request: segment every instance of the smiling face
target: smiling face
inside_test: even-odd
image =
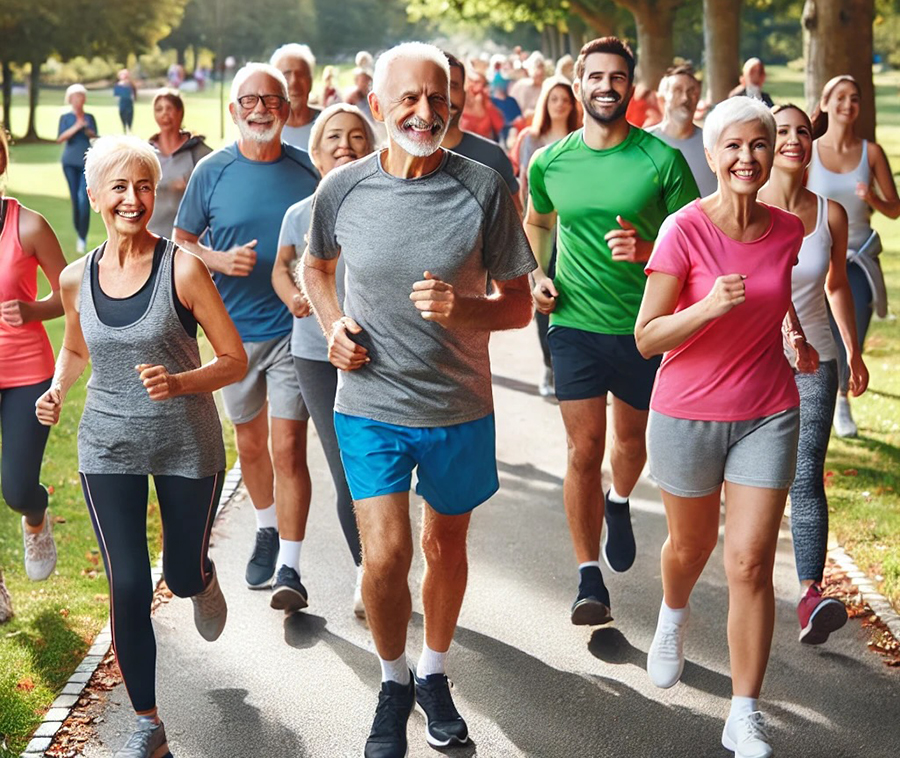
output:
[[[774,167],[780,170],[792,172],[803,171],[811,160],[812,144],[812,134],[809,120],[802,112],[795,108],[787,108],[775,114],[776,126],[776,140],[774,162]]]
[[[373,147],[369,142],[366,129],[360,117],[352,113],[338,112],[328,119],[325,125],[319,146],[313,150],[314,161],[323,176],[335,168],[358,159],[372,152]]]
[[[675,74],[666,78],[663,96],[666,118],[680,125],[684,125],[693,121],[694,116],[701,93],[700,83],[694,78],[686,74]]]
[[[860,111],[860,99],[859,92],[855,84],[849,81],[842,81],[837,84],[829,94],[827,100],[822,105],[822,110],[828,114],[829,119],[833,119],[837,122],[851,125],[858,119]]]
[[[144,232],[153,212],[155,201],[155,186],[151,170],[140,160],[132,159],[111,167],[95,189],[88,187],[88,193],[92,208],[100,214],[106,227],[108,235],[114,232],[121,236],[132,236]]]
[[[548,95],[547,108],[551,121],[566,121],[571,113],[574,106],[570,95],[565,87],[561,86],[555,86]]]
[[[292,110],[301,110],[307,106],[312,84],[312,75],[308,64],[303,58],[284,55],[276,62],[276,66],[284,75],[288,85],[288,95]]]
[[[286,100],[281,100],[278,108],[270,110],[266,108],[261,98],[252,109],[243,108],[238,102],[229,103],[229,109],[234,123],[238,126],[242,139],[259,143],[268,143],[280,139],[282,129],[287,120],[291,104]],[[282,88],[279,82],[263,71],[257,71],[250,75],[242,84],[237,94],[237,101],[245,95],[282,96]]]
[[[180,130],[183,118],[183,111],[177,107],[171,98],[165,96],[161,96],[154,102],[154,117],[159,128],[164,131],[170,129]]]
[[[717,141],[712,154],[707,151],[707,159],[711,169],[716,173],[720,191],[744,195],[755,195],[768,179],[771,171],[773,160],[773,150],[767,130],[761,122],[754,120],[730,124],[723,129]]]
[[[625,113],[634,91],[625,59],[613,53],[592,53],[584,60],[584,72],[581,78],[574,82],[575,93],[581,100],[586,114],[596,122],[610,124],[625,118]]]

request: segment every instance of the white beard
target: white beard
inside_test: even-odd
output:
[[[403,151],[415,157],[428,157],[438,150],[448,128],[448,124],[445,124],[441,131],[433,136],[430,142],[422,143],[412,141],[396,124],[393,120],[386,120],[387,130],[390,137]]]
[[[263,131],[259,131],[252,129],[247,121],[239,119],[237,123],[240,134],[243,139],[260,143],[265,143],[272,142],[281,129],[283,124],[276,119],[269,128]]]

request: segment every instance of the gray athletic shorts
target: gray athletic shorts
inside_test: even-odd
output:
[[[736,484],[773,489],[788,489],[795,476],[800,417],[798,407],[762,418],[732,422],[691,420],[672,417],[650,410],[648,426],[648,453],[651,478],[665,491],[680,497],[700,497],[713,493],[726,481]]]
[[[290,334],[267,341],[243,343],[248,359],[248,371],[243,379],[222,389],[222,397],[226,414],[233,423],[240,424],[253,420],[263,409],[268,398],[270,417],[302,421],[310,418],[303,401],[290,350]]]

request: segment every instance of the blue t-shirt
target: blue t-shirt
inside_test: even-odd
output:
[[[119,83],[113,87],[113,96],[120,98],[120,107],[124,106],[128,107],[133,106],[134,96],[134,91],[131,85]]]
[[[75,166],[83,168],[85,154],[90,147],[90,139],[82,128],[66,141],[62,156],[62,165],[67,166]],[[60,116],[58,131],[58,136],[76,124],[76,115],[71,111]],[[97,128],[95,119],[91,114],[85,113],[84,118],[87,128],[97,134]]]
[[[254,161],[243,157],[235,143],[215,151],[199,162],[191,175],[175,220],[175,227],[196,235],[208,232],[207,244],[215,250],[225,251],[256,239],[256,264],[248,277],[234,277],[215,272],[214,277],[225,305],[244,342],[259,342],[290,334],[292,326],[292,315],[273,290],[271,279],[282,221],[288,207],[315,193],[319,178],[307,152],[283,143],[281,158],[271,162]]]

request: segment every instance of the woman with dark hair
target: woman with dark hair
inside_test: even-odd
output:
[[[798,607],[801,643],[820,644],[847,622],[845,606],[835,598],[823,597],[821,586],[826,556],[828,529],[828,505],[824,485],[824,467],[838,387],[838,350],[829,322],[829,305],[848,357],[849,387],[856,397],[867,389],[868,375],[857,341],[853,299],[847,274],[847,214],[839,203],[816,194],[803,186],[803,180],[812,152],[812,126],[809,118],[799,107],[791,105],[778,105],[773,111],[776,122],[775,156],[770,180],[760,193],[760,200],[795,214],[803,222],[805,235],[792,276],[792,300],[807,339],[819,354],[819,367],[814,374],[794,373],[800,397],[800,429],[796,474],[790,490],[792,531],[796,565],[802,594]]]
[[[878,144],[858,137],[853,131],[860,112],[860,88],[854,77],[843,75],[831,79],[824,87],[821,99],[812,115],[812,154],[807,184],[810,190],[842,205],[848,216],[847,272],[853,297],[859,346],[862,352],[873,311],[883,318],[887,313],[886,288],[877,255],[881,252],[881,243],[869,220],[873,209],[893,219],[900,217],[900,201],[887,155]],[[839,330],[833,319],[831,324],[838,348],[839,391],[834,419],[835,432],[842,437],[855,437],[858,431],[852,416],[848,396],[850,374]]]

